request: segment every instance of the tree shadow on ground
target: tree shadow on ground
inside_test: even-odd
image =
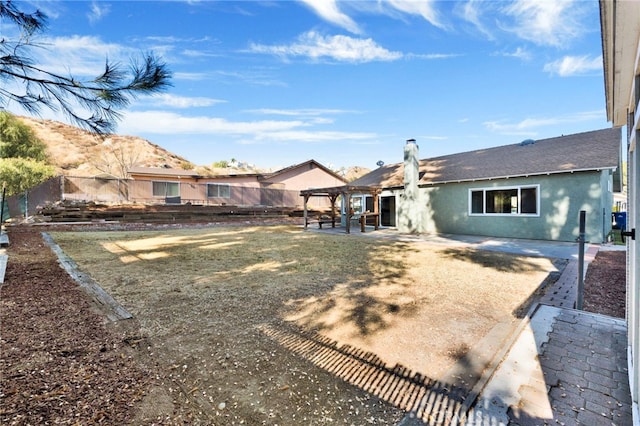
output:
[[[545,270],[541,268],[540,264],[533,261],[531,257],[509,253],[499,252],[495,251],[464,248],[449,248],[442,251],[448,257],[473,263],[502,272],[528,272]]]
[[[468,400],[452,392],[452,385],[410,371],[404,362],[395,366],[379,365],[373,370],[359,372],[357,365],[378,362],[373,353],[352,347],[332,345],[320,333],[346,323],[356,330],[359,337],[375,338],[375,334],[390,327],[390,316],[399,321],[415,316],[421,302],[407,301],[414,295],[406,293],[414,276],[409,276],[410,260],[417,251],[413,244],[395,241],[380,241],[340,235],[322,235],[279,227],[259,230],[266,235],[262,243],[254,241],[256,229],[219,233],[201,230],[199,235],[180,237],[172,236],[166,241],[154,240],[155,247],[151,248],[120,241],[113,245],[122,252],[110,252],[101,246],[110,257],[112,263],[94,263],[95,268],[112,268],[119,275],[128,275],[134,266],[140,275],[134,284],[118,284],[116,277],[104,277],[116,283],[123,299],[136,304],[135,310],[152,336],[162,341],[169,357],[176,358],[176,348],[189,351],[189,357],[220,356],[221,349],[211,347],[212,338],[218,339],[237,364],[237,368],[209,365],[200,380],[224,374],[233,376],[233,380],[251,382],[247,368],[255,360],[255,349],[265,342],[265,329],[257,329],[266,319],[273,318],[275,334],[279,333],[280,327],[309,331],[305,338],[312,351],[305,355],[276,340],[293,353],[306,356],[316,352],[323,353],[335,363],[320,366],[344,380],[368,391],[366,380],[377,380],[385,384],[383,398],[410,411],[427,412],[427,418],[454,408]],[[501,267],[491,266],[490,257],[471,251],[450,250],[445,257],[480,264],[499,272],[512,271],[518,263],[511,258]],[[282,320],[283,316],[302,308],[309,308],[299,321]],[[415,334],[409,334],[406,351],[415,350]],[[455,358],[465,358],[467,348],[461,347]],[[442,408],[429,409],[419,406],[423,401]],[[521,266],[521,270],[535,269],[535,265]],[[144,239],[145,235],[139,234],[136,241]],[[339,368],[338,372],[331,369],[334,364]],[[323,322],[329,316],[332,322]]]
[[[540,258],[509,253],[505,253],[490,250],[486,250],[463,248],[450,248],[443,251],[446,256],[467,262],[475,263],[484,267],[494,269],[499,272],[509,272],[526,273],[536,271],[548,271],[536,260]],[[533,292],[514,309],[512,313],[516,318],[521,319],[525,317],[530,307],[544,294],[545,290],[559,279],[569,260],[567,259],[549,259],[555,268],[555,270],[550,271],[537,289]]]
[[[470,398],[470,389],[430,378],[418,372],[414,372],[398,363],[392,367],[387,365],[373,353],[364,351],[348,345],[342,345],[316,333],[302,331],[298,328],[263,324],[258,327],[260,331],[292,352],[350,384],[358,387],[383,400],[409,413],[407,417],[428,425],[460,425],[475,398]]]

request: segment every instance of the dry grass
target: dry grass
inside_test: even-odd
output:
[[[278,226],[272,227],[187,229],[166,231],[57,233],[51,234],[62,249],[137,318],[144,334],[160,348],[167,363],[193,362],[201,367],[196,373],[201,383],[233,373],[237,383],[253,379],[240,371],[213,365],[199,365],[216,348],[233,346],[235,358],[247,361],[270,346],[263,327],[282,327],[302,330],[376,355],[389,366],[397,364],[435,379],[441,379],[459,359],[473,355],[474,346],[498,324],[507,325],[515,320],[548,274],[556,269],[548,259],[454,248],[437,248],[424,243],[392,241],[301,231],[298,227]],[[241,390],[236,389],[236,398],[240,398]]]
[[[387,355],[388,363],[398,362],[428,374],[437,375],[450,365],[436,369],[430,353],[417,360],[413,350],[407,350],[420,334],[428,338],[431,352],[434,344],[448,352],[458,352],[461,345],[471,346],[498,322],[513,318],[547,275],[555,269],[549,260],[462,249],[437,249],[421,244],[402,242],[378,242],[374,240],[304,232],[292,227],[260,227],[154,232],[63,233],[53,235],[62,248],[128,309],[141,320],[151,335],[163,334],[176,327],[175,322],[191,322],[190,314],[200,315],[208,310],[213,313],[215,305],[240,302],[242,312],[258,313],[256,323],[281,318],[341,342],[359,346],[379,354],[401,346],[405,354]],[[181,307],[181,319],[170,316],[158,318],[158,303],[165,309]]]

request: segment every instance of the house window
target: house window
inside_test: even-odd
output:
[[[212,198],[230,198],[230,184],[207,184],[207,197]]]
[[[469,215],[539,215],[539,186],[537,186],[471,189],[469,199]]]
[[[179,184],[178,182],[154,181],[152,182],[153,190],[153,197],[177,197],[180,195]]]
[[[363,201],[362,196],[355,196],[351,198],[351,209],[354,215],[355,214],[362,214],[363,212]]]

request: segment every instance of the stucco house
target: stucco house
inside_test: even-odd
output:
[[[640,425],[640,414],[638,408],[640,396],[640,249],[637,244],[640,239],[634,234],[639,222],[638,212],[640,208],[638,189],[640,182],[640,155],[637,144],[640,140],[640,1],[611,1],[600,1],[600,11],[607,118],[615,128],[626,127],[628,170],[627,230],[622,230],[627,236],[627,308],[629,377],[633,407],[633,417],[634,425]]]
[[[526,140],[515,144],[419,160],[418,144],[413,140],[407,141],[404,150],[404,162],[383,166],[352,182],[342,189],[336,188],[329,192],[341,192],[353,216],[371,213],[381,225],[395,227],[401,232],[416,233],[445,233],[565,241],[575,241],[579,233],[579,217],[581,209],[586,211],[586,239],[592,242],[604,242],[611,231],[611,215],[614,191],[620,191],[621,133],[619,129],[605,129],[541,140]],[[346,221],[346,207],[342,206],[343,226]]]
[[[130,177],[128,195],[129,201],[148,203],[182,203],[251,206],[273,206],[302,207],[302,200],[299,195],[300,190],[311,187],[333,186],[346,184],[346,179],[314,160],[304,162],[269,173],[234,173],[212,176],[201,176],[193,170],[162,168],[132,167],[128,171]],[[327,199],[313,199],[311,208],[326,209],[328,204]]]

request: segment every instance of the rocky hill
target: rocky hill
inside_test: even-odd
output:
[[[184,168],[190,169],[194,166],[183,158],[170,152],[165,149],[142,138],[133,136],[111,135],[102,137],[76,127],[52,120],[37,119],[21,116],[18,118],[33,129],[37,137],[47,145],[50,161],[58,170],[62,174],[70,176],[92,176],[100,174],[107,174],[124,178],[126,169],[133,166]]]

